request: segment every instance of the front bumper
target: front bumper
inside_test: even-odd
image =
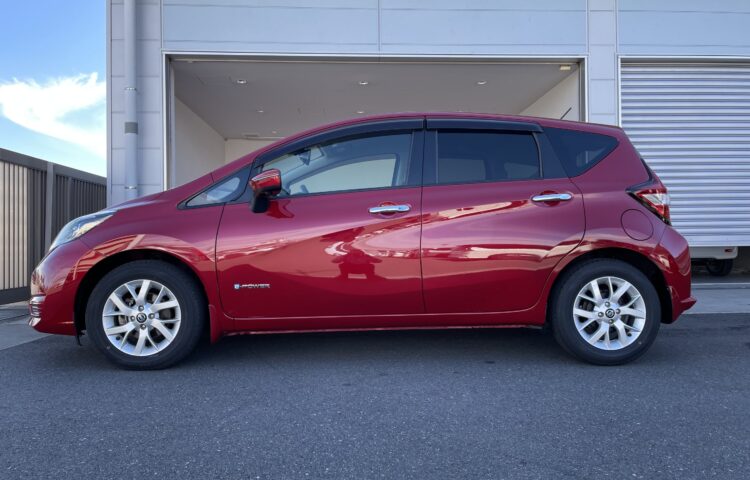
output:
[[[101,260],[101,255],[90,249],[81,241],[77,239],[56,248],[47,255],[32,273],[31,282],[31,298],[29,303],[30,317],[29,324],[38,331],[45,333],[69,335],[76,335],[75,318],[75,298],[82,279],[94,264]]]

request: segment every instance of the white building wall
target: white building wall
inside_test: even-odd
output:
[[[617,47],[617,19],[616,0],[588,0],[588,33],[587,37],[588,49],[588,80],[587,84],[588,98],[588,121],[595,123],[616,124],[618,120]]]
[[[175,103],[175,123],[174,128],[176,138],[180,140],[175,143],[175,156],[180,162],[180,168],[176,169],[173,181],[173,186],[181,185],[207,173],[223,164],[225,155],[224,149],[226,140],[201,118],[182,102],[176,98]]]
[[[586,0],[476,0],[469,2],[438,0],[427,2],[419,0],[286,0],[282,1],[250,0],[209,1],[205,0],[164,0],[164,46],[171,50],[236,52],[330,53],[435,55],[456,54],[522,55],[579,54],[586,48]]]
[[[137,32],[137,83],[138,147],[137,159],[139,196],[161,191],[164,185],[162,95],[163,78],[161,44],[161,8],[159,0],[138,0],[136,24]],[[124,112],[124,75],[123,0],[110,0],[108,26],[108,66],[108,140],[109,147],[108,164],[108,204],[116,204],[125,200]]]
[[[618,120],[618,55],[731,55],[750,56],[750,0],[528,0],[431,0],[216,0],[138,0],[138,48],[139,196],[163,189],[164,182],[163,52],[270,54],[338,54],[378,56],[433,56],[586,57],[586,112],[588,121],[615,124]],[[122,0],[109,0],[108,43],[109,134],[109,190],[110,204],[124,200]]]
[[[584,53],[586,45],[586,0],[476,0],[472,1],[438,0],[429,1],[413,0],[381,0],[380,17],[380,53],[455,55],[574,55]]]
[[[290,0],[278,1],[256,0],[164,0],[164,47],[170,50],[226,52],[343,53],[376,53],[378,49],[378,0]]]
[[[729,56],[734,55],[750,57],[750,0],[618,0],[619,9],[620,53],[631,55],[692,55],[699,56],[708,55]]]
[[[575,71],[556,85],[541,97],[522,111],[520,115],[539,117],[553,118],[571,120],[578,120],[580,117],[580,100],[579,96],[580,84],[580,76],[579,71]]]
[[[224,146],[224,163],[228,163],[263,147],[273,142],[273,140],[258,140],[236,139],[226,139]]]

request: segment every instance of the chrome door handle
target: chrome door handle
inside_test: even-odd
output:
[[[402,213],[410,211],[411,206],[406,204],[400,205],[382,205],[374,207],[369,208],[369,213],[374,214],[385,214]]]
[[[568,193],[554,193],[550,194],[542,194],[532,197],[532,201],[537,202],[551,202],[568,201],[572,199],[572,195]]]

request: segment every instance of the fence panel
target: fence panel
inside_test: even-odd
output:
[[[106,206],[106,178],[97,176],[0,148],[0,304],[28,299],[30,274],[44,256],[50,243],[59,230],[73,218],[102,209]]]

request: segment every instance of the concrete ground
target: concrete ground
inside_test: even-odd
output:
[[[750,479],[750,316],[746,301],[750,290],[734,286],[731,292],[710,286],[695,288],[699,307],[674,325],[663,326],[655,345],[640,361],[621,367],[592,367],[569,358],[549,336],[534,330],[500,330],[350,333],[233,337],[203,348],[178,367],[159,372],[127,372],[112,366],[90,346],[78,347],[71,337],[43,336],[33,341],[20,336],[0,353],[0,479],[79,476],[83,478],[515,478],[696,478]],[[18,318],[0,320],[0,339],[17,335],[26,327]],[[725,305],[728,298],[736,313],[706,314],[697,309],[702,305]]]
[[[28,307],[26,302],[21,302],[17,303],[0,305],[0,350],[8,348],[24,343],[36,340],[45,336],[45,335],[37,332],[28,326]]]
[[[692,295],[699,301],[687,314],[712,313],[750,313],[750,275],[732,275],[724,277],[716,277],[698,274],[693,277]]]

